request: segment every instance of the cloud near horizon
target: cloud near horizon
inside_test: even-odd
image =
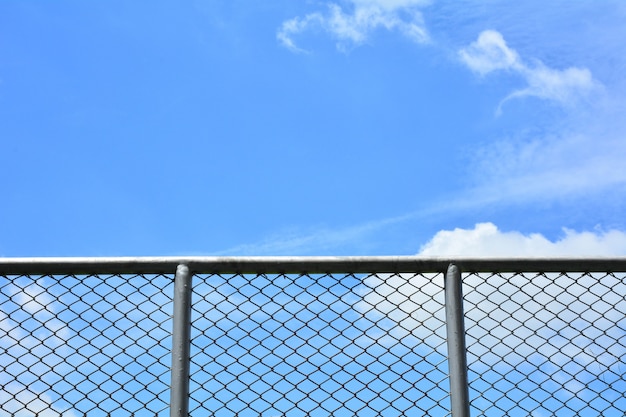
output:
[[[337,3],[329,3],[327,13],[317,12],[308,14],[303,17],[296,17],[283,22],[277,33],[277,38],[281,44],[294,52],[306,52],[297,46],[294,37],[309,30],[320,29],[326,32],[336,39],[338,49],[344,51],[350,47],[362,44],[367,40],[370,33],[378,29],[384,29],[390,31],[398,31],[404,36],[417,43],[425,43],[429,41],[429,36],[424,26],[422,16],[417,7],[427,2],[419,0],[351,0],[347,11]]]
[[[539,273],[463,274],[468,353],[468,360],[473,371],[479,373],[494,370],[503,376],[513,371],[531,375],[538,363],[547,377],[562,383],[561,395],[576,395],[591,382],[603,378],[613,381],[619,378],[626,348],[615,341],[621,336],[624,319],[624,274]],[[383,330],[371,337],[374,343],[394,345],[401,339],[406,346],[418,343],[427,354],[445,350],[445,309],[443,274],[379,274],[366,277],[362,301],[355,306],[370,321],[383,323],[384,317],[391,320],[385,329],[389,336],[383,337]],[[626,254],[626,233],[619,231],[595,232],[580,232],[566,230],[563,238],[552,242],[540,234],[524,234],[517,232],[502,232],[493,223],[481,223],[472,228],[438,232],[419,252],[419,256],[505,256],[509,257],[568,256],[614,256]]]
[[[452,230],[444,230],[437,232],[433,238],[421,247],[418,256],[430,257],[441,256],[486,257],[580,257],[621,256],[626,255],[626,232],[615,230],[603,232],[576,231],[564,228],[564,235],[560,240],[552,241],[538,233],[525,234],[515,231],[506,232],[499,230],[495,223],[477,223],[473,229],[456,228]]]

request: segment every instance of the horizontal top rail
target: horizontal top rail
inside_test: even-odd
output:
[[[192,273],[357,273],[444,272],[450,263],[454,263],[466,272],[626,272],[626,257],[584,258],[431,258],[412,256],[392,256],[306,257],[197,257],[44,257],[22,258],[0,258],[0,275],[39,274],[65,274],[72,275],[95,274],[146,274],[175,273],[177,265],[186,264]]]

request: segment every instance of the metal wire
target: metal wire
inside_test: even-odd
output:
[[[449,406],[442,285],[442,275],[384,274],[373,275],[325,274],[321,275],[203,275],[195,285],[192,321],[192,374],[191,413],[197,415],[231,416],[269,416],[348,415],[371,416],[448,415]]]
[[[171,349],[171,279],[160,275],[129,275],[39,276],[0,276],[0,416],[102,416],[157,415],[165,415],[169,402],[169,353]]]
[[[472,415],[593,416],[624,416],[626,412],[626,274],[570,273],[551,274],[539,273],[520,273],[516,274],[470,274],[464,277],[465,289],[468,354]]]
[[[184,258],[192,271],[189,416],[379,416],[450,415],[451,409],[444,292],[444,261],[401,258],[270,258]],[[171,382],[174,275],[179,258],[116,258],[103,261],[79,259],[0,260],[0,416],[167,416],[171,400]],[[601,260],[457,260],[462,269],[471,416],[534,415],[585,415],[622,416],[626,414],[626,273],[626,259],[606,260],[604,273]]]

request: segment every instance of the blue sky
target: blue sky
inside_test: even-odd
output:
[[[0,7],[0,133],[3,198],[0,214],[0,256],[218,255],[370,255],[445,254],[460,235],[468,244],[457,251],[467,255],[467,248],[508,248],[502,254],[553,254],[626,255],[625,132],[626,8],[621,1],[583,2],[503,2],[392,0],[308,1],[275,0],[260,2],[218,1],[1,2]]]
[[[57,1],[0,1],[0,165],[2,169],[2,203],[0,207],[0,256],[233,255],[388,255],[573,256],[626,255],[626,142],[626,25],[626,4],[622,1],[574,2],[559,0],[544,2],[384,0],[148,1]],[[73,283],[61,289],[52,278],[25,279],[5,285],[0,322],[10,354],[18,357],[33,340],[24,335],[35,324],[52,348],[83,346],[75,316],[82,314]],[[594,314],[616,317],[604,330],[615,338],[594,343],[555,341],[549,327],[529,328],[567,354],[545,360],[546,367],[587,366],[601,377],[621,375],[623,332],[619,282],[578,287],[559,276],[557,298],[575,296],[587,306],[588,321],[599,320]],[[353,313],[389,316],[391,336],[403,337],[417,325],[402,314],[415,310],[424,317],[442,315],[405,301],[405,276],[383,284],[372,277]],[[5,389],[41,416],[77,415],[46,388],[22,389],[37,378],[27,373]],[[220,303],[226,308],[233,301],[217,287],[217,293],[207,292],[198,309]],[[589,288],[616,288],[603,310]],[[558,379],[564,389],[551,391],[569,398],[580,390]],[[475,323],[484,320],[486,312],[474,307],[467,316]],[[391,311],[379,298],[383,295],[402,308]],[[113,322],[127,309],[101,313]],[[495,332],[501,339],[516,336],[501,326]],[[484,337],[482,329],[473,326],[470,338]],[[526,312],[553,317],[537,306]],[[472,355],[480,357],[484,349],[474,344]],[[21,320],[32,315],[45,326]],[[141,330],[162,335],[162,327]],[[53,317],[64,311],[68,324]],[[577,322],[572,321],[565,330],[573,334]],[[414,278],[415,291],[424,287]],[[431,292],[441,295],[441,284]]]

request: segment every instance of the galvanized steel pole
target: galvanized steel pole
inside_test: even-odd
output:
[[[189,399],[190,357],[191,307],[192,275],[187,265],[181,264],[177,267],[174,286],[174,294],[172,344],[172,356],[170,402],[170,417],[188,417]]]
[[[445,300],[448,358],[451,402],[451,413],[452,417],[470,417],[469,395],[465,335],[464,324],[463,303],[461,273],[460,269],[454,264],[450,264],[445,277]]]

